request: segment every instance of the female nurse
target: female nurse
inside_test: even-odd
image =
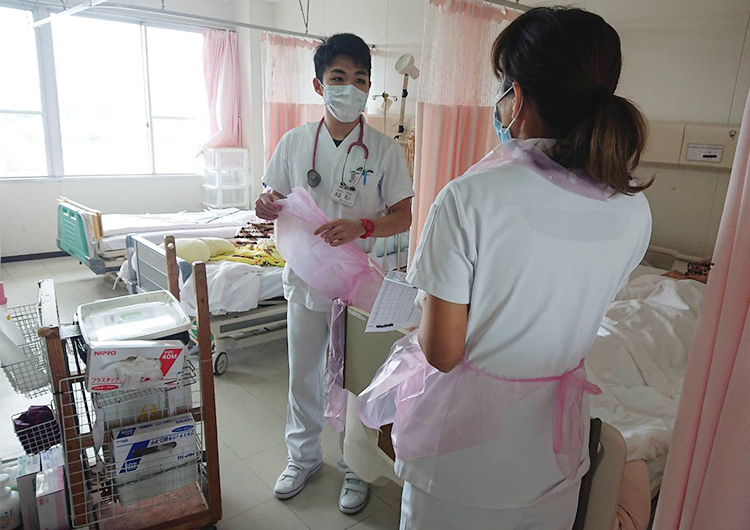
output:
[[[643,191],[650,183],[637,183],[631,175],[647,140],[644,116],[630,102],[615,94],[623,64],[618,33],[598,15],[575,8],[536,8],[520,16],[493,42],[492,65],[501,85],[494,110],[495,127],[502,144],[465,175],[447,184],[432,205],[408,279],[427,293],[418,340],[427,362],[434,368],[432,379],[400,404],[406,417],[398,426],[396,473],[404,480],[401,514],[401,529],[499,529],[570,530],[574,521],[581,478],[589,468],[587,444],[589,420],[586,393],[597,392],[585,380],[584,358],[593,341],[607,306],[648,249],[652,217]]]

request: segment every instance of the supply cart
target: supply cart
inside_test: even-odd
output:
[[[213,526],[222,516],[216,415],[205,264],[196,263],[192,275],[196,285],[198,316],[198,359],[186,358],[177,384],[171,386],[92,393],[87,390],[84,363],[85,352],[75,339],[81,332],[78,326],[60,324],[53,280],[42,280],[39,285],[39,336],[43,341],[57,419],[59,423],[65,460],[70,516],[73,528],[140,529],[172,528],[185,530]],[[120,438],[143,426],[169,424],[180,421],[178,431],[189,431],[190,436],[183,436],[180,447],[176,442],[161,456],[161,447],[152,451],[150,465],[135,473],[126,473],[125,466],[116,461],[113,437]]]

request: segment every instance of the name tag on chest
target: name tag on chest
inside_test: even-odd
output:
[[[340,204],[350,207],[354,207],[356,203],[359,194],[358,190],[340,184],[336,184],[331,194],[331,199]]]

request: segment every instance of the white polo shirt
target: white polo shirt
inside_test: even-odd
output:
[[[291,130],[284,135],[277,147],[266,171],[263,181],[266,185],[284,196],[289,195],[294,187],[304,187],[329,219],[375,219],[384,215],[387,208],[414,196],[412,184],[405,162],[403,149],[392,139],[364,123],[363,141],[370,152],[366,162],[367,178],[360,179],[354,186],[359,193],[353,208],[331,200],[331,193],[343,179],[348,182],[352,171],[362,167],[364,162],[364,150],[358,146],[353,146],[347,160],[347,148],[359,138],[360,126],[356,126],[337,148],[326,126],[321,127],[317,143],[316,168],[321,177],[321,183],[315,187],[308,186],[307,173],[311,168],[316,132],[319,122],[312,122]],[[287,300],[298,302],[315,311],[330,311],[331,302],[312,290],[287,266],[284,271],[284,289]],[[355,242],[363,250],[368,253],[374,248],[375,239],[368,239]],[[310,227],[313,232],[317,227]]]

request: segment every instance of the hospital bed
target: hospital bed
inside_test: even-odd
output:
[[[402,330],[382,333],[364,333],[368,316],[366,312],[349,306],[346,313],[344,368],[344,388],[348,391],[347,412],[343,454],[348,466],[364,480],[375,485],[384,485],[390,480],[402,486],[402,480],[396,476],[393,469],[395,456],[390,436],[390,426],[384,426],[380,432],[363,426],[357,414],[356,396],[369,385],[375,373],[389,355],[392,344],[408,332]],[[616,514],[626,454],[625,442],[617,429],[595,418],[592,422],[590,450],[592,466],[582,482],[579,511],[573,530],[599,530],[612,528]]]
[[[95,273],[100,274],[117,271],[127,255],[126,239],[128,234],[136,233],[153,243],[160,243],[166,234],[178,237],[215,237],[230,238],[234,237],[238,229],[250,222],[259,220],[252,211],[234,208],[220,209],[208,209],[202,212],[183,212],[164,214],[103,214],[99,211],[61,196],[58,200],[57,223],[57,246],[63,251],[75,258]]]
[[[705,285],[691,280],[678,280],[662,277],[663,269],[639,266],[607,310],[599,333],[586,359],[588,379],[603,389],[603,394],[590,397],[591,413],[614,425],[623,435],[628,446],[628,460],[645,460],[648,470],[652,498],[658,493],[666,462],[687,364],[687,358],[699,312]]]
[[[236,350],[286,338],[286,302],[283,298],[282,267],[264,267],[260,277],[260,286],[257,299],[257,307],[247,311],[236,313],[212,314],[211,325],[214,342],[214,371],[218,376],[224,373],[228,364],[227,350]],[[168,290],[180,298],[180,283],[184,286],[192,271],[191,264],[176,256],[173,240],[162,248],[140,235],[129,235],[126,240],[129,265],[125,282],[130,292],[134,294],[159,290]],[[209,262],[206,269],[217,265]],[[209,301],[211,298],[211,287],[209,287]]]

